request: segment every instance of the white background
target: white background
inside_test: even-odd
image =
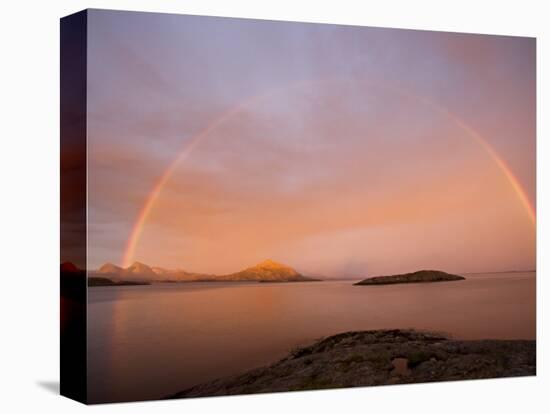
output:
[[[547,317],[550,294],[547,281],[548,262],[543,255],[548,252],[548,212],[549,144],[544,138],[549,134],[549,94],[550,12],[545,10],[545,1],[396,0],[311,2],[293,0],[251,1],[237,0],[215,1],[121,0],[99,1],[64,0],[55,2],[4,1],[0,16],[0,130],[0,279],[0,410],[5,413],[43,411],[60,413],[81,411],[134,413],[195,412],[329,413],[340,412],[409,412],[436,413],[497,412],[501,413],[550,412],[549,338]],[[531,36],[538,37],[538,266],[538,374],[536,378],[489,380],[422,385],[392,386],[332,391],[324,391],[94,406],[90,408],[57,395],[59,376],[58,338],[59,192],[59,18],[87,7],[123,9],[377,26]]]

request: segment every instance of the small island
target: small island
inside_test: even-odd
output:
[[[413,283],[428,283],[437,282],[454,281],[465,280],[465,278],[461,276],[447,273],[442,271],[432,270],[421,270],[416,272],[394,275],[370,277],[354,284],[355,285],[385,285],[390,284]]]

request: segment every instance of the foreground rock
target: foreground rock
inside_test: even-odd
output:
[[[323,339],[310,346],[296,349],[285,358],[272,365],[256,369],[243,374],[195,386],[169,397],[176,398],[243,394],[367,386],[391,384],[523,376],[536,375],[536,341],[518,340],[493,340],[461,341],[451,340],[440,335],[409,330],[370,331],[348,332]]]
[[[365,279],[355,284],[356,285],[382,285],[389,284],[412,283],[426,283],[435,282],[452,281],[465,280],[465,278],[461,276],[455,275],[440,271],[434,270],[421,270],[416,272],[411,273],[387,276],[378,276]]]

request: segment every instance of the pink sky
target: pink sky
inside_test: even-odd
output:
[[[89,27],[88,113],[89,169],[89,266],[94,268],[107,261],[120,264],[137,218],[154,185],[182,150],[194,142],[163,187],[145,223],[132,258],[149,264],[201,272],[223,273],[236,271],[269,257],[288,264],[304,273],[339,277],[358,276],[433,268],[457,272],[535,268],[535,227],[509,179],[486,150],[456,119],[474,129],[510,169],[533,206],[535,198],[535,39],[307,24],[102,11],[91,11]],[[240,104],[231,116],[218,120]]]

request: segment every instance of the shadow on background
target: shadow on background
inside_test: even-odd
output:
[[[59,395],[60,393],[60,385],[59,381],[39,381],[38,380],[37,385],[49,392]]]

